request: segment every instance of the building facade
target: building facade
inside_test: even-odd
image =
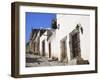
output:
[[[90,43],[90,36],[89,32],[90,33],[89,29],[90,25],[89,23],[90,19],[88,15],[71,15],[57,14],[57,25],[59,25],[59,28],[53,29],[45,29],[45,30],[41,35],[41,29],[40,31],[39,29],[40,33],[38,31],[38,35],[37,38],[35,37],[36,40],[33,40],[30,41],[30,45],[34,46],[33,45],[31,42],[32,41],[32,42],[36,41],[37,45],[38,43],[37,52],[42,56],[47,57],[53,59],[57,59],[59,61],[67,63],[71,65],[78,64],[89,64],[89,60],[90,48],[89,50],[90,46],[89,47]],[[33,47],[32,49],[34,51],[35,51]]]

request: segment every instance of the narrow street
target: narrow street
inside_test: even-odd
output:
[[[68,65],[65,63],[61,62],[57,60],[55,60],[45,57],[37,55],[30,54],[26,54],[26,67],[34,67],[47,66],[61,66]]]

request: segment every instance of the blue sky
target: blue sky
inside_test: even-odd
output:
[[[30,37],[31,29],[38,29],[42,27],[43,28],[51,28],[51,21],[54,19],[56,19],[56,14],[50,13],[38,13],[30,12],[26,12],[26,42],[28,42]]]

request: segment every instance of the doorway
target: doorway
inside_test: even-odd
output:
[[[67,48],[66,37],[60,41],[61,47],[61,62],[67,62]]]
[[[78,42],[78,33],[77,33],[73,35],[72,38],[72,53],[73,53],[72,57],[74,58],[78,56],[78,51],[79,47]]]
[[[69,46],[70,44],[70,54],[71,52],[70,56],[71,54],[71,59],[73,59],[79,57],[81,58],[81,54],[80,43],[80,38],[79,31],[75,29],[76,30],[73,30],[70,34],[70,39],[69,44],[70,42]]]
[[[45,40],[43,40],[42,43],[42,56],[45,56]]]
[[[51,41],[49,44],[49,58],[51,58]]]

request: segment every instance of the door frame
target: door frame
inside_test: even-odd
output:
[[[45,40],[43,40],[42,43],[42,56],[45,56]]]
[[[61,46],[61,50],[60,59],[62,63],[66,58],[67,62],[68,62],[67,51],[67,43],[66,39],[67,41],[67,36],[66,36],[61,40],[60,41],[60,46],[61,44],[60,48]],[[63,42],[65,42],[64,46],[63,47]],[[65,44],[66,44],[66,45],[65,46]]]
[[[51,43],[50,41],[48,45],[49,49],[49,58],[51,58]]]
[[[69,41],[70,53],[70,57],[71,59],[79,57],[81,58],[81,54],[80,41],[80,34],[79,30],[75,29],[69,34]],[[78,40],[79,44],[78,42],[79,47],[78,51],[79,50],[77,55],[79,55],[77,57],[73,57],[73,53],[72,40],[72,36],[76,34],[78,34]]]

